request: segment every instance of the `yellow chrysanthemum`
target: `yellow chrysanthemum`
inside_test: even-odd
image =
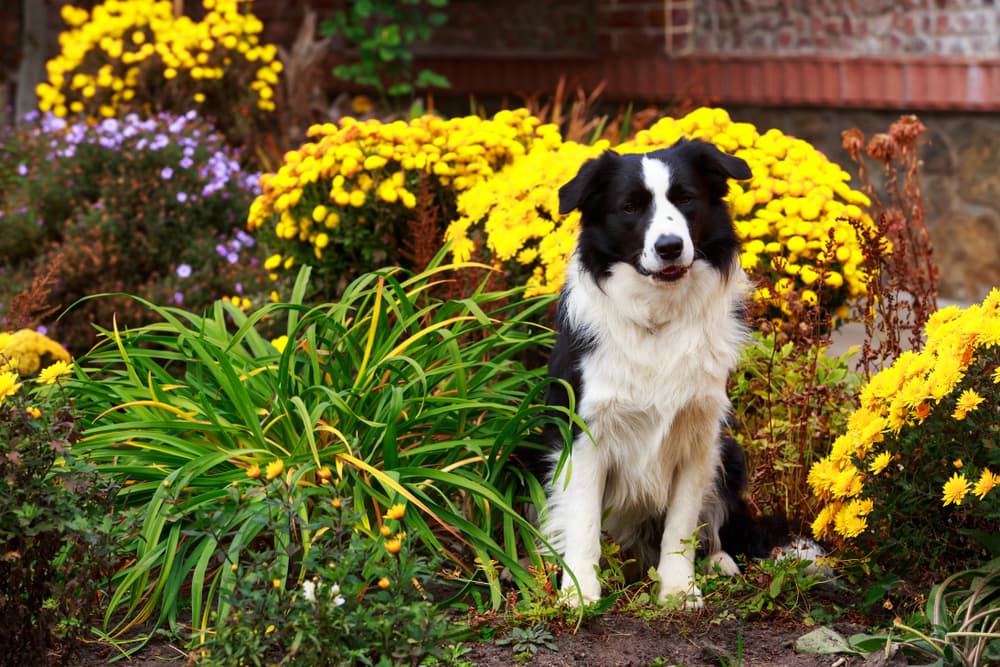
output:
[[[404,503],[399,503],[391,506],[387,511],[384,518],[388,520],[396,520],[401,519],[404,515],[406,507]]]
[[[972,388],[964,390],[957,400],[955,409],[952,415],[955,420],[964,420],[968,412],[975,410],[985,399]]]
[[[969,482],[963,474],[955,472],[945,483],[942,490],[942,500],[944,507],[951,504],[960,505],[962,501],[969,491]]]
[[[280,459],[276,459],[266,465],[266,470],[265,477],[268,481],[272,480],[281,475],[284,470],[284,462]]]
[[[38,381],[42,384],[52,384],[58,381],[63,376],[71,373],[73,368],[72,364],[66,361],[61,360],[53,363],[41,370],[38,377]]]
[[[1000,475],[992,473],[989,469],[984,469],[981,474],[976,484],[971,492],[982,501],[993,488],[1000,484]]]
[[[0,403],[6,398],[15,395],[21,387],[21,383],[17,381],[19,378],[18,373],[11,371],[0,372]]]
[[[878,475],[885,470],[885,469],[892,460],[892,454],[887,451],[883,451],[873,458],[873,459],[869,466],[869,470],[874,475]]]

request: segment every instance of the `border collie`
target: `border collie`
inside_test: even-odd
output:
[[[548,459],[548,503],[542,518],[543,532],[565,563],[561,586],[569,602],[593,603],[602,595],[597,575],[602,526],[619,545],[636,553],[642,567],[657,566],[660,601],[679,594],[692,609],[702,606],[701,594],[694,582],[695,536],[721,571],[732,576],[740,570],[723,548],[719,531],[745,541],[740,526],[725,528],[725,520],[749,520],[740,496],[746,480],[742,454],[735,442],[720,435],[730,409],[726,385],[746,336],[743,313],[748,284],[739,262],[739,245],[725,201],[729,179],[750,179],[748,163],[701,141],[681,140],[672,147],[645,154],[618,154],[610,150],[583,165],[576,176],[559,190],[560,213],[581,210],[581,229],[560,299],[557,320],[559,334],[549,362],[549,375],[566,381],[575,394],[577,413],[588,428],[576,431],[572,445],[565,453],[563,438],[549,438],[556,449]],[[569,407],[570,398],[563,383],[552,383],[547,399],[550,405]]]

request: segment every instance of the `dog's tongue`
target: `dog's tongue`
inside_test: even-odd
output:
[[[659,272],[659,275],[666,278],[675,278],[681,276],[687,270],[683,267],[677,266],[671,266]]]

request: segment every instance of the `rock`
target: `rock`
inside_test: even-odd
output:
[[[834,630],[826,626],[822,626],[800,637],[795,641],[794,648],[796,652],[806,654],[823,655],[855,652],[845,638]]]

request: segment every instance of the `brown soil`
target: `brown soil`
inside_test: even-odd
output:
[[[674,615],[667,619],[644,621],[632,616],[611,612],[597,618],[586,620],[576,632],[568,631],[557,633],[554,639],[559,651],[540,648],[532,660],[518,664],[540,667],[584,666],[589,667],[614,667],[660,665],[675,665],[687,667],[845,667],[906,665],[901,659],[890,661],[835,655],[807,655],[797,653],[793,647],[795,640],[813,629],[801,623],[784,620],[734,620],[718,622],[696,615]],[[187,657],[182,646],[159,640],[151,643],[130,660],[120,660],[116,664],[132,667],[182,667]],[[467,643],[468,652],[461,658],[471,664],[484,667],[510,667],[516,664],[512,647],[490,641]],[[105,645],[91,644],[85,646],[67,663],[78,667],[107,666],[116,654]],[[834,628],[845,636],[862,631],[861,627],[848,624],[835,624]]]

